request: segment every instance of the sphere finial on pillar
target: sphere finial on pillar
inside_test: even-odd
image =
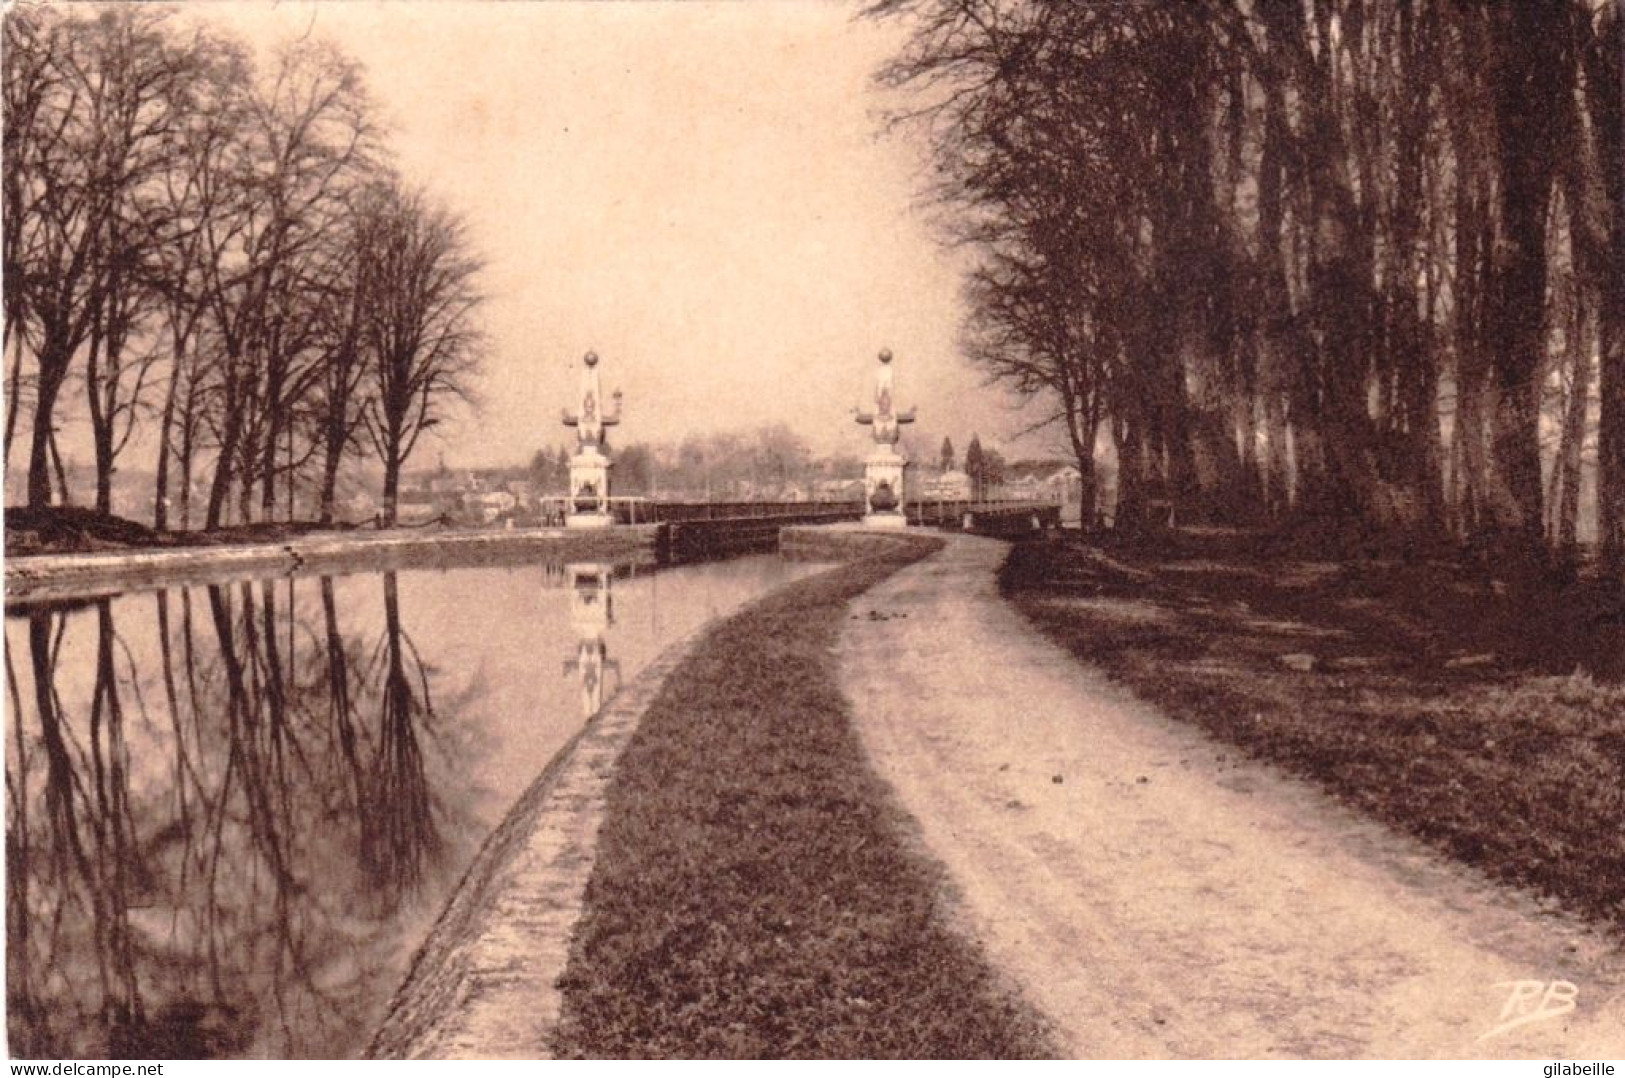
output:
[[[613,523],[610,501],[610,460],[607,453],[606,429],[619,422],[621,397],[618,391],[614,396],[614,409],[608,411],[604,408],[596,353],[588,350],[583,357],[577,410],[573,413],[566,411],[562,421],[576,430],[577,452],[570,462],[570,488],[567,503],[566,525],[570,527],[595,527]]]

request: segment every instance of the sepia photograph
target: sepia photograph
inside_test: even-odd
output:
[[[169,1062],[599,1060],[1096,1060],[1136,1073],[1190,1061],[1428,1061],[1464,1074],[1493,1060],[1526,1075],[1625,1076],[1625,0],[1,0],[4,479],[4,1052],[11,1074],[164,1076]]]

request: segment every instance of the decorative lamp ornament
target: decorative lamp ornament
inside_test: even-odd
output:
[[[897,449],[902,426],[915,421],[915,410],[899,411],[896,406],[894,388],[893,353],[884,347],[878,355],[872,411],[856,410],[855,421],[870,428],[875,448],[865,462],[865,524],[872,527],[901,528],[907,525],[906,508],[903,498],[905,470],[909,462]]]
[[[610,470],[612,464],[607,451],[607,428],[620,423],[622,395],[618,389],[612,396],[613,409],[603,408],[598,355],[589,349],[583,357],[575,413],[565,412],[562,422],[576,431],[577,450],[570,462],[570,495],[567,502],[566,526],[576,528],[609,526],[614,521],[610,505]]]

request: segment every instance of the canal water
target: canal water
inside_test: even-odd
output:
[[[65,607],[8,609],[5,623],[7,1015],[11,1054],[28,1057],[349,1057],[361,1052],[412,957],[479,846],[528,784],[590,715],[671,641],[816,567],[762,556],[661,570],[582,564],[251,580],[126,594]]]

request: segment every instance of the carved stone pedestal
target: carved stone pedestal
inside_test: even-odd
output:
[[[614,522],[608,501],[610,461],[595,445],[582,446],[570,463],[570,498],[566,522],[567,528],[592,528],[609,526]]]
[[[865,490],[866,512],[862,522],[866,527],[889,528],[903,528],[908,525],[904,507],[904,477],[908,461],[890,445],[881,445],[865,462]]]

